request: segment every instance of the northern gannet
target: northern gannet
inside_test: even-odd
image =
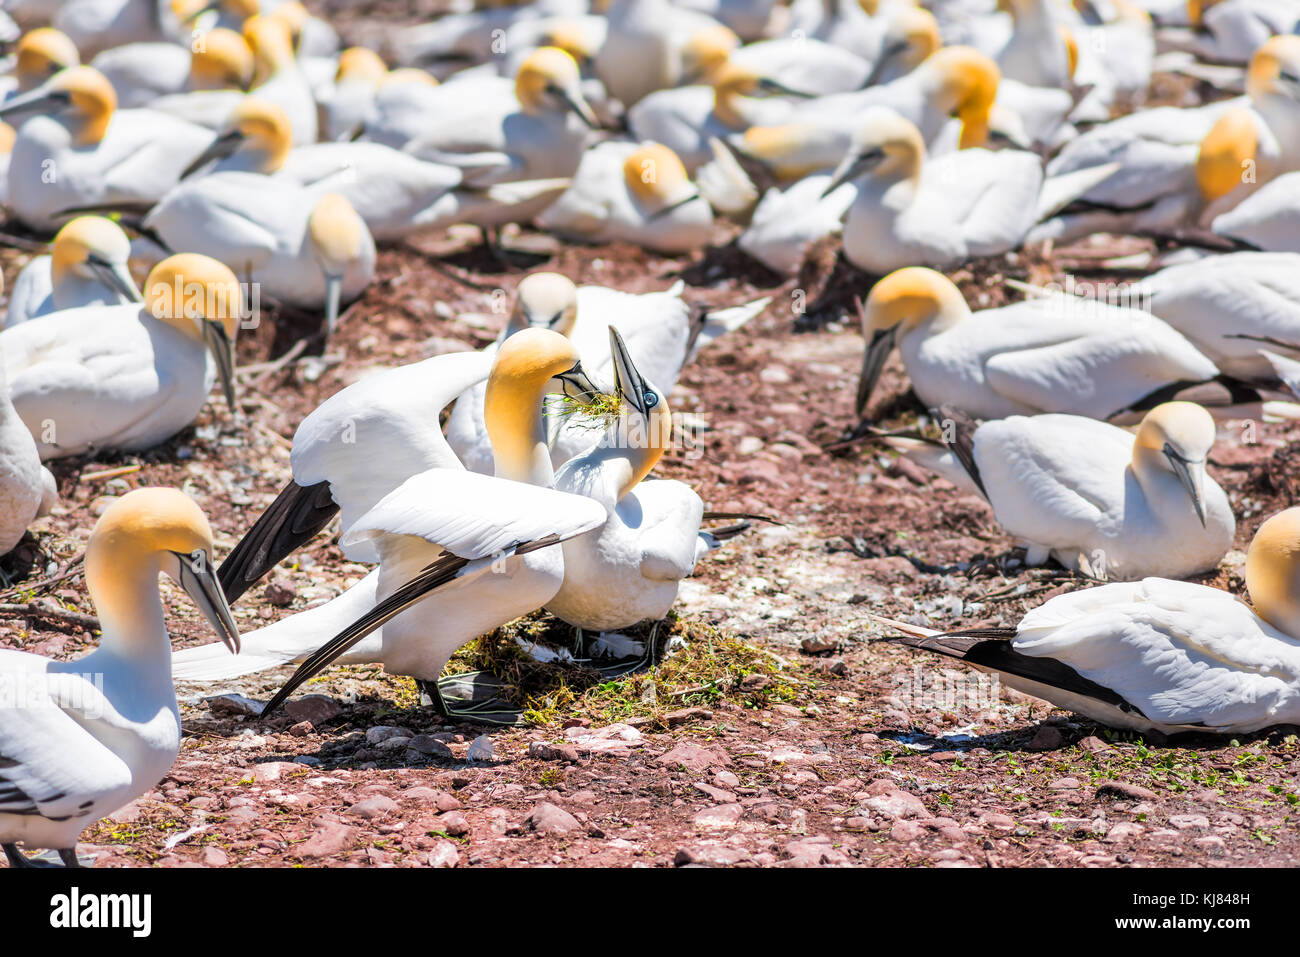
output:
[[[114,87],[120,108],[151,107],[173,113],[184,119],[195,119],[174,107],[194,102],[182,95],[189,91],[244,90],[252,80],[254,65],[253,52],[239,33],[223,28],[215,28],[196,37],[190,46],[161,42],[129,44],[102,51],[90,64],[104,75]]]
[[[558,377],[565,388],[581,374],[577,351],[565,337],[546,329],[529,329],[504,343],[493,361],[488,385],[486,421],[496,457],[496,476],[484,476],[456,467],[437,467],[397,480],[398,484],[344,530],[341,541],[346,554],[359,560],[379,560],[379,568],[331,601],[243,636],[246,659],[234,666],[220,660],[211,646],[175,653],[172,666],[177,679],[213,681],[301,660],[301,667],[267,707],[271,709],[303,682],[331,663],[381,662],[390,673],[410,675],[426,687],[434,686],[451,654],[464,642],[547,603],[563,584],[563,552],[550,546],[597,527],[607,519],[604,508],[593,499],[551,490],[554,477],[546,444],[543,404]],[[349,465],[374,470],[375,458]]]
[[[668,148],[656,143],[637,144],[609,141],[587,150],[568,189],[536,219],[538,226],[561,237],[590,243],[626,242],[659,252],[679,254],[707,246],[713,230],[713,210],[690,180],[679,158]]]
[[[1273,37],[1255,52],[1247,75],[1246,96],[1190,109],[1166,107],[1143,111],[1096,126],[1067,145],[1047,166],[1049,178],[1117,162],[1121,167],[1031,234],[1030,240],[1070,241],[1093,232],[1129,232],[1168,235],[1204,223],[1236,205],[1262,185],[1300,165],[1300,36]]]
[[[944,425],[943,442],[886,436],[881,441],[960,486],[985,497],[1000,525],[1028,550],[1027,563],[1038,566],[1052,556],[1069,568],[1097,578],[1131,581],[1154,575],[1179,579],[1215,568],[1232,544],[1236,525],[1228,497],[1204,469],[1215,439],[1216,423],[1207,411],[1194,403],[1177,401],[1158,405],[1145,415],[1136,433],[1091,418],[1061,414],[1017,416],[980,423],[942,407],[938,413]]]
[[[1273,36],[1294,34],[1300,26],[1300,4],[1294,0],[1189,0],[1183,5],[1185,16],[1175,23],[1167,23],[1169,17],[1161,16],[1162,29],[1159,34],[1162,48],[1188,51],[1210,63],[1246,63],[1261,44]]]
[[[676,6],[666,0],[611,0],[606,13],[608,24],[606,39],[594,60],[595,72],[608,92],[630,110],[647,95],[677,85],[683,77],[682,50],[689,38],[704,30],[714,29],[722,24],[712,17]]]
[[[42,27],[25,32],[18,40],[12,76],[0,78],[0,88],[6,98],[15,93],[25,93],[43,84],[63,69],[80,65],[80,58],[76,47],[66,35],[52,28]]]
[[[364,47],[350,47],[340,54],[332,85],[318,95],[322,125],[321,136],[322,141],[351,141],[363,133],[376,114],[375,100],[381,88],[391,86],[399,88],[406,83],[436,88],[438,82],[427,72],[409,68],[390,71],[379,55]]]
[[[601,528],[563,543],[565,583],[545,606],[547,611],[580,628],[604,632],[666,617],[676,598],[680,581],[692,573],[698,557],[709,549],[699,534],[704,502],[687,484],[673,480],[644,481],[672,441],[671,411],[663,392],[640,374],[616,329],[609,327],[616,386],[623,408],[594,449],[565,463],[555,475],[555,489],[587,497],[601,504],[608,516]]]
[[[284,21],[272,15],[256,15],[245,21],[242,33],[254,55],[255,68],[250,94],[279,105],[289,117],[295,145],[314,143],[318,138],[318,120],[315,100],[309,83],[294,53],[291,34]]]
[[[1261,525],[1248,551],[1244,576],[1255,611],[1231,593],[1201,585],[1155,578],[1129,583],[1114,583],[1060,595],[1028,613],[1015,628],[971,629],[947,634],[887,620],[883,623],[906,636],[896,641],[963,661],[982,670],[998,672],[1002,683],[1113,727],[1162,732],[1249,733],[1272,725],[1300,723],[1300,609],[1295,598],[1300,587],[1300,509],[1292,508],[1273,516]]]
[[[130,240],[117,224],[103,217],[83,216],[70,221],[60,229],[52,242],[50,254],[34,258],[23,268],[14,284],[3,326],[8,328],[55,311],[83,306],[137,302],[142,298],[128,267],[131,250]]]
[[[9,205],[21,220],[36,231],[54,232],[67,210],[117,204],[132,205],[154,202],[178,182],[181,174],[209,143],[212,134],[202,127],[153,110],[116,110],[116,96],[110,83],[92,67],[67,68],[39,87],[0,103],[0,117],[18,114],[30,117],[20,127],[13,147],[8,174]]]
[[[157,579],[166,573],[183,588],[231,653],[240,650],[238,630],[212,571],[212,533],[205,515],[191,499],[175,489],[143,488],[126,493],[103,513],[90,536],[85,557],[85,584],[101,621],[102,635],[97,650],[77,660],[57,661],[15,650],[0,650],[0,841],[12,867],[34,866],[17,847],[57,849],[66,866],[77,867],[76,842],[82,830],[154,787],[178,755],[182,727],[169,667],[170,643]]]
[[[1149,313],[1080,297],[1053,296],[972,313],[956,286],[942,274],[923,267],[909,267],[891,273],[873,286],[862,313],[862,331],[868,343],[857,398],[858,414],[864,413],[887,356],[896,344],[913,387],[927,407],[947,405],[979,418],[992,419],[1059,411],[1105,420],[1141,407],[1143,401],[1172,388],[1215,380],[1219,369],[1178,332]]]
[[[148,276],[143,304],[92,306],[60,311],[0,332],[0,345],[14,408],[34,438],[43,460],[80,454],[93,449],[143,450],[157,445],[192,423],[219,376],[228,402],[233,408],[234,336],[242,314],[242,293],[233,272],[219,262],[193,254],[177,254],[157,264]]]

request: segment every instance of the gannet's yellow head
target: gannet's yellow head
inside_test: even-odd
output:
[[[1073,32],[1062,24],[1058,29],[1065,48],[1067,71],[1067,77],[1072,80],[1077,69],[1079,56],[1079,46]]]
[[[909,180],[914,182],[919,179],[926,154],[924,142],[916,126],[893,110],[882,106],[871,106],[862,112],[860,128],[855,135],[849,151],[833,174],[831,181],[824,191],[822,196],[828,195],[841,185],[867,176],[887,180]]]
[[[437,86],[439,81],[425,70],[413,67],[402,67],[390,71],[381,81],[382,86],[411,83],[430,86]]]
[[[1212,416],[1201,406],[1191,402],[1175,401],[1156,406],[1145,415],[1135,437],[1133,459],[1135,467],[1144,462],[1150,462],[1175,474],[1192,500],[1193,506],[1203,526],[1206,522],[1204,499],[1205,464],[1216,437],[1216,428]]]
[[[145,309],[155,318],[166,323],[190,338],[206,345],[214,358],[228,406],[234,409],[234,344],[242,311],[242,292],[235,274],[226,266],[214,259],[200,254],[182,253],[164,259],[151,270],[145,283]]]
[[[175,488],[135,488],[110,505],[96,523],[87,546],[85,561],[86,582],[105,625],[105,640],[130,643],[150,636],[129,626],[140,617],[138,586],[143,575],[156,588],[157,575],[164,572],[176,579],[233,653],[240,647],[238,630],[214,572],[212,530],[204,513],[194,501]]]
[[[252,50],[241,34],[225,28],[214,28],[203,34],[202,40],[192,52],[191,65],[191,81],[196,90],[216,90],[232,88],[246,89],[252,80],[255,65]]]
[[[73,144],[79,147],[88,147],[99,143],[105,135],[117,105],[116,94],[111,84],[98,70],[88,66],[77,66],[63,70],[35,89],[13,97],[0,106],[0,115],[30,111],[36,111],[59,117],[70,132]]]
[[[280,22],[287,30],[292,48],[296,50],[307,22],[310,18],[310,13],[303,5],[295,0],[287,0],[274,9],[269,15]]]
[[[345,49],[340,55],[335,77],[336,83],[355,82],[378,84],[388,74],[388,68],[380,56],[369,48],[357,46]]]
[[[873,287],[860,314],[863,335],[867,342],[856,401],[857,413],[864,418],[873,391],[889,355],[898,339],[909,331],[927,323],[932,331],[943,331],[970,314],[959,289],[941,273],[926,267],[905,267],[883,277]]]
[[[1234,107],[1221,115],[1201,142],[1195,166],[1196,179],[1203,202],[1208,204],[1233,191],[1244,181],[1246,171],[1251,168],[1257,154],[1259,133],[1254,114],[1246,107]]]
[[[714,90],[714,115],[725,124],[740,131],[751,125],[742,112],[742,102],[744,98],[795,97],[801,99],[811,98],[812,94],[791,88],[777,80],[761,74],[748,66],[728,61],[708,78]]]
[[[544,328],[557,332],[567,337],[572,333],[578,314],[577,288],[570,278],[554,272],[539,272],[528,275],[520,281],[517,287],[515,305],[508,325],[509,335],[525,328]]]
[[[237,154],[246,159],[243,167],[251,171],[270,174],[282,168],[292,147],[291,125],[287,114],[278,104],[253,96],[242,98],[228,119],[224,128],[205,151],[196,158],[184,172],[183,177],[215,160],[221,160]]]
[[[862,11],[868,15],[873,17],[878,15],[880,6],[880,0],[858,0],[858,5]]]
[[[1246,92],[1253,99],[1259,99],[1271,94],[1285,96],[1291,99],[1300,99],[1300,36],[1292,34],[1275,36],[1264,42],[1252,57],[1247,71]]]
[[[652,142],[646,142],[625,158],[623,166],[624,177],[630,191],[643,206],[653,212],[674,204],[695,193],[685,168],[676,153],[668,147]]]
[[[1186,4],[1186,8],[1189,21],[1193,26],[1202,26],[1205,13],[1220,2],[1220,0],[1187,0]]]
[[[617,329],[611,325],[609,331],[616,389],[625,409],[625,420],[616,424],[619,447],[627,449],[628,474],[624,476],[617,495],[619,500],[639,484],[658,462],[672,441],[672,413],[666,398],[656,386],[643,377],[634,364],[632,357]]]
[[[0,121],[0,155],[7,155],[11,154],[17,134],[17,132],[10,124]]]
[[[114,289],[126,301],[140,301],[141,297],[129,272],[128,263],[131,251],[130,239],[115,222],[99,216],[82,216],[69,221],[56,234],[51,247],[51,271],[55,286],[74,277],[99,281]]]
[[[690,36],[681,51],[682,67],[682,83],[709,83],[729,62],[731,53],[740,46],[740,41],[736,34],[725,26],[718,25],[695,32]]]
[[[928,91],[932,100],[942,111],[958,118],[962,124],[960,148],[983,146],[988,140],[990,120],[1001,77],[999,68],[993,60],[973,48],[965,46],[952,46],[940,49],[927,59],[921,68],[927,71]]]
[[[525,112],[535,114],[550,110],[569,110],[593,129],[600,125],[581,92],[581,78],[578,64],[569,53],[554,47],[540,47],[525,58],[518,71],[515,86],[516,96]]]
[[[569,20],[560,20],[548,27],[542,34],[543,45],[554,47],[564,51],[580,64],[590,61],[597,51],[593,38],[588,31],[583,30],[580,24]]]
[[[919,7],[905,7],[896,12],[890,19],[886,29],[883,47],[890,50],[892,59],[903,67],[902,72],[910,71],[936,52],[942,45],[938,23],[933,14]]]
[[[502,342],[490,373],[484,398],[484,423],[494,451],[498,475],[520,481],[549,481],[552,475],[542,412],[543,397],[553,388],[552,379],[559,379],[565,392],[575,398],[596,391],[582,371],[577,349],[567,337],[550,329],[532,327],[516,332]]]
[[[274,17],[259,14],[249,18],[243,25],[243,35],[254,55],[255,63],[254,86],[260,85],[294,62],[294,54],[292,38],[288,28],[283,21]]]
[[[1274,515],[1260,526],[1248,550],[1244,578],[1249,593],[1258,615],[1275,628],[1292,637],[1300,639],[1300,570],[1300,508],[1293,507]]]
[[[80,65],[79,53],[73,41],[60,31],[49,26],[28,31],[19,39],[14,72],[17,78],[19,90],[24,92],[36,88],[61,70]]]
[[[346,198],[338,193],[328,193],[318,199],[308,219],[308,237],[326,279],[326,334],[332,334],[337,323],[344,279],[349,267],[359,261],[367,246],[368,231],[365,223]]]

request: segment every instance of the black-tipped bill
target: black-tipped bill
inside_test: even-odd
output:
[[[178,562],[177,580],[230,651],[235,654],[239,653],[241,645],[239,631],[214,571],[214,566],[210,555],[204,549],[193,553],[173,552]]]
[[[639,372],[633,362],[623,338],[615,327],[609,326],[611,354],[614,368],[616,390],[622,400],[642,415],[648,414],[659,402],[659,396]]]
[[[124,265],[111,263],[93,254],[86,261],[99,280],[114,290],[122,297],[125,302],[142,302],[143,298],[132,277]]]

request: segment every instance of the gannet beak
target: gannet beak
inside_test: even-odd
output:
[[[898,41],[883,50],[859,89],[866,89],[877,84],[885,69],[893,59],[907,50],[907,44],[903,41]]]
[[[558,86],[551,86],[551,92],[562,100],[565,106],[576,115],[591,129],[600,129],[600,122],[581,94],[575,91],[571,92]]]
[[[214,140],[182,173],[180,178],[184,179],[211,162],[229,157],[238,149],[245,139],[245,135],[237,129],[232,129],[218,135]]]
[[[235,410],[235,380],[234,369],[235,363],[234,344],[220,321],[204,320],[202,328],[204,340],[215,359],[219,376],[228,407],[233,414]]]
[[[239,631],[217,578],[213,572],[214,565],[210,555],[205,550],[191,554],[173,552],[178,562],[177,580],[231,652],[238,655],[241,647]]]
[[[31,112],[54,113],[71,104],[71,96],[67,90],[49,90],[42,86],[23,94],[12,97],[0,105],[0,117],[8,116],[17,113]]]
[[[564,317],[564,311],[562,310],[548,316],[535,314],[524,308],[523,310],[526,327],[531,328],[543,328],[554,329]]]
[[[679,209],[703,198],[698,192],[694,193],[664,207],[655,212],[651,213],[648,217],[648,221],[652,222],[669,215]]]
[[[128,270],[123,265],[111,263],[93,254],[88,259],[88,263],[97,276],[106,284],[115,289],[124,296],[127,302],[142,302],[143,298]]]
[[[657,402],[658,398],[635,367],[625,343],[617,329],[611,325],[609,329],[611,354],[614,366],[615,388],[621,399],[642,415],[646,415]]]
[[[326,338],[332,337],[337,325],[342,289],[343,277],[326,274]]]
[[[601,394],[601,389],[593,383],[583,368],[579,360],[569,371],[554,376],[562,383],[563,393],[570,398],[583,403],[587,403],[595,396]]]
[[[865,351],[856,400],[855,410],[860,419],[866,420],[866,410],[885,363],[895,344],[897,327],[876,331]]]
[[[816,99],[816,94],[792,88],[770,77],[759,77],[757,85],[757,90],[770,96],[785,96],[803,99]]]
[[[842,162],[833,175],[831,181],[822,193],[822,198],[828,196],[845,183],[850,182],[868,173],[884,159],[884,151],[878,148],[874,148],[866,152],[857,155],[851,154]]]
[[[1203,486],[1204,476],[1203,463],[1186,459],[1169,444],[1165,443],[1163,451],[1173,470],[1192,499],[1196,513],[1203,527],[1207,526],[1203,498]]]

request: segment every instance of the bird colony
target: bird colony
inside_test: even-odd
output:
[[[764,513],[718,485],[718,466],[744,488],[754,449],[709,454],[710,437],[824,402],[823,434],[796,435],[779,473],[850,461],[864,476],[821,491],[839,502],[918,485],[985,517],[1004,546],[981,573],[990,604],[968,603],[961,628],[916,593],[855,620],[862,657],[907,656],[921,669],[981,673],[1116,734],[1241,736],[1300,721],[1300,507],[1247,508],[1219,483],[1242,434],[1285,453],[1300,382],[1300,2],[1286,0],[577,0],[453,3],[418,22],[329,23],[324,9],[287,0],[5,0],[0,177],[8,297],[0,337],[0,540],[9,620],[0,651],[0,842],[11,867],[78,866],[82,832],[158,786],[182,751],[181,708],[268,672],[274,696],[244,703],[252,728],[346,665],[413,680],[418,696],[388,705],[470,728],[495,713],[455,705],[444,673],[467,644],[527,616],[566,630],[573,648],[531,651],[595,667],[652,670],[693,649],[672,628],[686,595],[728,588],[710,569],[814,531],[794,499]],[[720,360],[777,337],[819,392],[781,397],[791,374],[763,375],[769,409],[745,401],[753,381]],[[421,353],[391,347],[385,312],[414,316],[422,337],[466,327],[438,291],[456,284],[478,308],[478,338],[430,337]],[[176,466],[218,460],[227,479],[246,453],[245,475],[277,464],[255,499],[237,481],[197,498]],[[871,562],[830,564],[823,548],[786,571],[871,595]],[[315,600],[270,602],[264,583],[281,569],[335,584]],[[889,552],[927,570],[946,560],[941,532]],[[1008,580],[1027,597],[995,620],[993,589]],[[52,622],[84,640],[35,647]],[[914,518],[900,491],[886,539]],[[1084,296],[1074,273],[1116,280]],[[705,454],[680,454],[692,432]]]

